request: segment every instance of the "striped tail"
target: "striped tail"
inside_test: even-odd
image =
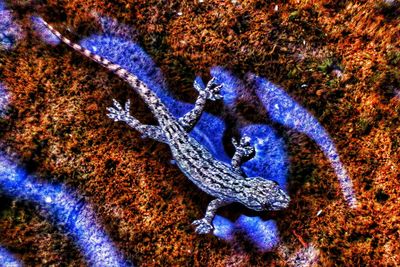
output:
[[[104,58],[100,56],[93,53],[92,52],[76,43],[73,42],[64,36],[45,21],[41,19],[42,23],[56,36],[63,42],[69,46],[83,55],[89,58],[105,67],[109,70],[113,72],[125,80],[131,75],[133,75],[119,65],[115,64]]]
[[[114,73],[124,80],[128,82],[131,86],[142,98],[153,112],[154,115],[161,112],[167,116],[172,118],[172,116],[167,108],[161,101],[155,93],[143,82],[139,78],[122,67],[118,64],[116,64],[98,55],[93,53],[87,49],[73,42],[64,36],[45,21],[41,19],[42,23],[56,36],[63,42],[86,57],[87,57],[98,63]]]

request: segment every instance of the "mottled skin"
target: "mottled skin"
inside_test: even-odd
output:
[[[289,203],[289,197],[276,182],[259,177],[246,177],[240,169],[240,164],[254,153],[254,149],[249,145],[250,139],[244,136],[239,142],[233,141],[236,151],[230,165],[215,159],[207,149],[188,134],[200,117],[204,108],[207,99],[212,100],[221,99],[220,90],[222,86],[215,83],[215,79],[210,80],[205,89],[195,82],[194,87],[200,93],[193,109],[177,121],[157,96],[141,81],[135,76],[120,66],[109,61],[70,41],[44,21],[42,22],[62,41],[85,56],[97,62],[123,79],[138,93],[149,107],[159,124],[158,126],[141,124],[137,119],[130,115],[130,104],[128,100],[123,108],[117,101],[113,100],[114,106],[107,109],[109,112],[108,116],[116,121],[123,121],[146,137],[168,144],[175,160],[182,172],[201,190],[216,198],[208,204],[205,217],[192,223],[196,226],[196,232],[200,234],[209,233],[213,228],[211,223],[218,208],[234,202],[238,202],[249,208],[257,211],[272,210],[279,210],[287,207]]]

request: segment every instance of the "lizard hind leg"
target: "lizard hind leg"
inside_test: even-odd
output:
[[[231,201],[229,201],[221,199],[213,199],[209,204],[206,211],[204,218],[197,220],[193,221],[192,225],[196,226],[196,230],[195,228],[196,233],[201,234],[207,234],[211,232],[214,228],[211,223],[215,216],[217,209],[221,207],[225,206],[231,203]]]

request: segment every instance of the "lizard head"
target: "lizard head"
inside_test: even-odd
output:
[[[277,182],[260,177],[253,177],[251,178],[244,178],[248,181],[248,186],[246,192],[244,201],[240,201],[247,207],[257,211],[262,211],[266,210],[275,211],[283,209],[288,207],[290,200],[289,195],[281,188]]]

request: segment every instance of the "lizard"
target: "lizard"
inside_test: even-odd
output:
[[[201,144],[189,134],[202,114],[207,100],[215,101],[222,98],[221,91],[223,84],[217,84],[216,79],[212,78],[205,86],[195,81],[193,86],[198,92],[198,97],[192,110],[188,112],[180,118],[175,118],[157,95],[142,81],[136,76],[121,66],[106,59],[71,41],[42,19],[43,24],[64,43],[86,57],[98,63],[121,78],[131,86],[147,105],[158,122],[158,125],[145,125],[140,123],[138,119],[130,115],[130,99],[123,106],[113,98],[113,106],[107,108],[108,118],[125,123],[146,137],[167,144],[171,151],[175,163],[188,179],[192,181],[199,189],[215,198],[208,205],[204,217],[192,222],[195,228],[195,232],[199,234],[207,234],[214,230],[212,222],[219,208],[235,202],[255,211],[275,211],[289,207],[290,197],[280,186],[277,182],[260,177],[247,177],[241,169],[241,164],[253,156],[255,151],[254,147],[250,145],[251,137],[243,136],[238,142],[232,138],[235,151],[230,164],[218,160]]]

